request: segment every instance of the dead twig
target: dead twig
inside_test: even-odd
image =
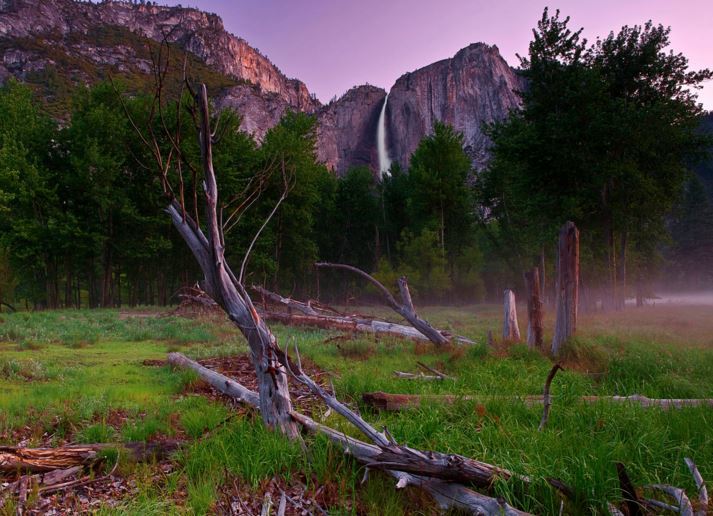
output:
[[[555,364],[550,371],[548,375],[544,386],[543,397],[543,412],[541,420],[537,431],[543,431],[548,421],[551,404],[551,400],[550,391],[551,384],[554,377],[559,370],[563,369],[559,364]]]

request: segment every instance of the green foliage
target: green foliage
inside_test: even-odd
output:
[[[674,244],[671,255],[671,264],[675,277],[683,286],[700,288],[713,283],[713,206],[706,193],[702,182],[695,177],[691,177],[687,183],[682,201],[675,211],[671,226],[671,230]]]
[[[478,181],[478,198],[483,207],[481,217],[492,238],[500,243],[500,252],[517,274],[529,266],[531,256],[539,255],[539,248],[553,241],[558,227],[567,220],[573,220],[582,231],[582,252],[585,276],[594,282],[609,275],[605,283],[625,282],[621,269],[615,270],[614,256],[629,257],[627,266],[637,275],[651,276],[659,243],[665,239],[664,219],[677,201],[687,175],[685,165],[701,151],[705,142],[696,132],[701,109],[692,90],[713,75],[709,70],[689,71],[685,56],[668,51],[670,29],[648,23],[643,26],[626,27],[590,45],[568,27],[569,19],[544,12],[533,37],[528,58],[521,60],[522,73],[529,83],[523,94],[523,110],[492,126],[490,134],[494,142],[492,163]]]

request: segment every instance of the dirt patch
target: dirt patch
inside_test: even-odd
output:
[[[217,514],[246,515],[260,514],[268,499],[272,505],[271,514],[276,513],[284,495],[285,515],[292,516],[300,516],[306,514],[327,514],[326,508],[338,506],[348,512],[352,511],[351,500],[345,500],[339,495],[340,487],[335,484],[325,484],[317,486],[313,481],[308,489],[303,477],[299,475],[294,476],[289,484],[283,479],[279,477],[265,481],[256,489],[252,489],[238,479],[226,483],[221,490],[221,497],[214,509]]]
[[[162,367],[166,365],[167,365],[167,361],[164,359],[147,359],[142,362],[142,365],[150,367]]]
[[[254,368],[250,359],[246,354],[206,359],[198,361],[201,365],[218,372],[238,382],[249,389],[258,392],[259,390]],[[306,386],[288,376],[290,392],[293,403],[298,410],[308,415],[312,415],[319,407],[326,409],[321,399],[312,394]],[[205,395],[214,399],[219,399],[232,405],[236,405],[233,399],[217,391],[205,382],[199,380],[187,385],[183,392]],[[303,356],[302,363],[304,371],[328,392],[332,391],[329,385],[329,374],[319,368],[307,358]]]

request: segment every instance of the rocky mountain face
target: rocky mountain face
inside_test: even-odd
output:
[[[57,64],[58,58],[71,57],[77,64],[75,74],[79,82],[84,79],[82,65],[109,66],[150,73],[152,65],[150,60],[141,54],[136,41],[123,42],[120,33],[111,38],[112,30],[122,29],[139,38],[160,41],[164,38],[196,56],[206,65],[219,74],[256,85],[266,94],[277,96],[294,109],[302,111],[313,111],[321,105],[310,93],[301,81],[286,78],[275,65],[243,40],[227,32],[220,17],[190,8],[157,6],[118,1],[107,1],[97,4],[72,0],[0,0],[0,39],[2,43],[0,59],[0,79],[11,75],[25,79],[28,74],[40,72]]]
[[[339,175],[343,175],[350,167],[363,165],[378,171],[378,161],[376,141],[377,125],[380,111],[387,93],[381,88],[368,85],[354,87],[339,99],[321,108],[317,113],[318,158]]]
[[[487,160],[488,139],[483,133],[483,124],[504,118],[510,110],[518,109],[520,105],[519,91],[525,86],[522,80],[501,56],[496,46],[477,43],[460,50],[453,58],[440,61],[400,77],[389,92],[387,115],[388,148],[392,159],[406,166],[410,156],[424,136],[430,133],[436,121],[447,123],[463,133],[467,152],[477,168],[482,167]]]
[[[75,0],[0,0],[0,83],[12,76],[36,85],[45,98],[69,98],[75,84],[89,84],[107,77],[108,73],[121,76],[136,89],[152,87],[152,62],[147,43],[162,41],[164,37],[188,57],[201,79],[207,82],[218,108],[235,109],[242,117],[242,128],[260,140],[288,109],[316,114],[317,119],[317,154],[326,165],[341,176],[352,166],[367,165],[376,173],[379,168],[377,152],[377,125],[386,94],[383,89],[367,85],[353,88],[339,99],[322,106],[299,80],[287,78],[274,64],[243,40],[227,32],[218,16],[190,8],[169,7],[115,0],[94,3]],[[482,131],[482,123],[504,118],[509,110],[519,107],[517,91],[524,87],[521,80],[502,58],[496,47],[478,43],[461,50],[453,57],[404,75],[398,79],[389,93],[386,109],[387,146],[391,159],[407,167],[410,156],[422,138],[431,132],[435,120],[449,123],[464,134],[467,150],[477,168],[487,160],[487,140]],[[60,102],[59,111],[67,107]]]

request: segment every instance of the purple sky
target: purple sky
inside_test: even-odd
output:
[[[189,5],[220,14],[229,31],[243,38],[266,55],[288,76],[299,78],[324,102],[358,84],[369,83],[388,89],[401,74],[453,55],[461,48],[478,41],[497,45],[507,61],[513,66],[517,64],[516,53],[525,54],[532,29],[541,15],[545,3],[531,0],[189,0]],[[685,53],[692,68],[713,68],[713,0],[560,0],[549,5],[551,9],[558,8],[572,19],[571,28],[585,27],[585,36],[592,40],[624,25],[640,24],[648,20],[672,26],[672,49]],[[708,83],[699,94],[699,99],[708,110],[713,109],[713,84]],[[161,3],[175,4],[179,2],[165,0]]]

